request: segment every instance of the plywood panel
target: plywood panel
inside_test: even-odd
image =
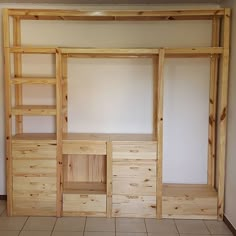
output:
[[[105,216],[106,214],[106,195],[98,195],[94,194],[90,195],[84,194],[63,194],[63,215],[68,216],[68,215],[89,216]]]
[[[64,160],[67,159],[64,166],[64,180],[68,182],[80,181],[83,182],[106,182],[106,156],[102,155],[68,155],[64,157]]]
[[[115,217],[136,217],[155,218],[156,216],[156,197],[154,196],[132,196],[128,195],[124,196],[120,195],[113,195],[112,202],[112,216]]]

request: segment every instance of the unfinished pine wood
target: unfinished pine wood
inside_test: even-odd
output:
[[[197,20],[210,19],[214,16],[224,16],[224,9],[216,9],[205,9],[197,10],[199,9],[179,10],[166,10],[159,11],[147,10],[137,11],[133,10],[111,11],[90,11],[68,10],[41,9],[9,9],[9,15],[14,16],[18,16],[22,19],[37,20],[107,20],[111,21],[118,20]]]
[[[70,140],[63,140],[63,151],[62,149],[63,154],[82,154],[101,155],[106,155],[106,142],[102,141],[86,141],[80,140],[82,141]]]
[[[63,55],[61,59],[62,59],[62,67],[61,65],[62,73],[62,86],[61,90],[62,94],[62,107],[68,107],[68,83],[67,76],[68,72],[67,69],[67,65],[68,61],[67,56]],[[68,131],[68,114],[67,109],[63,114],[62,121],[62,125],[63,133],[67,133]]]
[[[48,143],[44,142],[36,141],[38,142],[32,142],[31,140],[27,142],[22,142],[12,140],[12,155],[13,159],[27,159],[25,160],[32,159],[56,159],[56,153],[57,145],[53,142]]]
[[[21,45],[21,27],[20,20],[18,17],[14,17],[13,20],[13,46],[16,47]],[[22,75],[22,55],[20,54],[14,54],[14,72],[15,76],[19,76],[18,77]],[[15,87],[15,104],[18,105],[22,105],[22,88],[21,84],[17,84]],[[23,131],[23,117],[21,116],[16,116],[15,119],[16,133],[22,133]]]
[[[228,107],[227,103],[228,97],[228,87],[229,65],[229,54],[230,32],[230,13],[231,15],[230,9],[225,9],[225,13],[223,27],[223,41],[224,51],[222,59],[221,83],[219,103],[220,103],[220,121],[218,125],[219,131],[219,144],[220,142],[218,157],[218,167],[219,165],[218,174],[218,219],[223,221],[224,205],[224,200],[225,180],[225,176],[226,154],[226,145],[227,123],[227,117]]]
[[[156,197],[154,196],[138,196],[128,195],[122,196],[124,195],[113,195],[112,202],[112,216],[115,217],[134,217],[155,218],[156,216]]]
[[[215,150],[216,144],[215,146],[216,140],[216,115],[217,103],[217,92],[218,70],[218,65],[219,57],[215,55],[210,58],[210,81],[209,102],[209,116],[208,137],[208,184],[212,186],[213,188],[215,185],[215,170],[216,164],[215,160],[216,156]],[[212,21],[212,46],[219,46],[220,36],[220,19],[215,17],[214,17]]]
[[[10,43],[9,19],[8,13],[8,9],[3,9],[3,34],[4,56],[4,73],[5,95],[4,93],[5,101],[5,131],[6,153],[6,164],[7,193],[8,197],[7,206],[7,213],[10,217],[12,214],[12,167],[11,146],[12,122],[11,105],[11,97],[10,76],[11,72],[10,65],[10,53],[9,49]]]
[[[63,216],[106,216],[106,195],[104,194],[75,194],[63,194]]]
[[[107,217],[109,217],[109,219],[112,215],[112,146],[111,142],[107,142],[107,149],[106,166],[107,164],[106,173],[106,180],[107,184],[106,188],[107,200]]]
[[[63,139],[65,143],[72,141],[105,141],[103,142],[109,141],[110,134],[105,134],[89,133],[64,133],[63,135]]]
[[[44,47],[46,48],[34,47],[11,47],[10,50],[11,53],[15,53],[28,54],[55,54],[57,50],[56,48],[48,48]]]
[[[156,198],[157,204],[157,217],[159,220],[162,216],[162,175],[163,155],[163,103],[164,83],[164,70],[165,50],[163,49],[160,50],[158,65],[158,89],[157,93],[158,97],[157,106],[158,106],[157,111],[157,151],[156,155],[157,163],[157,180],[156,178],[157,184],[156,182],[157,190],[156,194],[157,200]]]
[[[158,96],[157,92],[158,76],[158,56],[154,56],[153,59],[153,126],[153,136],[156,140],[157,138],[157,104]]]
[[[63,192],[69,194],[106,194],[106,183],[102,182],[81,182],[82,181],[75,182],[75,181],[73,182],[64,182],[64,188]]]
[[[191,219],[217,219],[217,193],[214,188],[208,185],[194,185],[168,184],[164,184],[163,187],[163,198],[162,202],[163,206],[163,212],[162,214],[163,218]]]
[[[109,134],[109,136],[108,136],[110,141],[114,142],[115,141],[123,141],[127,142],[144,141],[156,141],[156,138],[152,135],[154,134]]]
[[[64,181],[71,182],[83,181],[84,182],[101,182],[105,183],[106,181],[106,156],[104,155],[78,155],[74,154],[74,155],[69,154],[69,155],[64,156],[63,160],[64,166]]]
[[[15,115],[24,115],[39,116],[44,115],[48,116],[52,115],[56,115],[56,106],[50,105],[19,105],[12,108],[12,114]]]
[[[15,142],[20,143],[30,143],[35,142],[36,144],[39,140],[40,143],[47,143],[56,144],[56,134],[54,133],[25,133],[21,134],[17,134],[11,137],[14,143],[14,140],[18,140]]]
[[[151,160],[155,160],[156,158],[157,147],[156,146],[156,142],[149,142],[139,141],[131,142],[113,141],[112,144],[112,155],[113,161],[126,160],[124,159],[131,160],[144,160],[142,159]]]
[[[52,77],[44,78],[46,77],[20,77],[18,76],[12,79],[11,80],[11,84],[15,85],[28,84],[56,84],[56,79]]]

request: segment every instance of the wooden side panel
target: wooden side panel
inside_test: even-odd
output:
[[[134,196],[128,195],[124,196],[120,195],[113,195],[112,202],[112,216],[115,217],[136,217],[155,218],[156,216],[156,197],[154,196]]]
[[[27,177],[13,177],[13,215],[17,215],[48,216],[56,216],[56,177]]]
[[[69,155],[65,157],[64,158],[65,162],[64,163],[64,180],[68,182],[80,181],[81,182],[106,182],[106,156],[104,155]]]
[[[31,143],[27,142],[18,142],[14,141],[16,142],[12,142],[12,153],[13,159],[32,159],[36,158],[45,159],[56,159],[56,144],[54,143],[48,143],[37,141]]]
[[[56,176],[56,160],[13,160],[13,175],[16,176],[52,176],[52,177]]]
[[[118,142],[114,141],[113,143],[112,141],[112,147],[113,161],[117,160],[118,159],[143,159],[148,159],[155,160],[156,158],[157,147],[156,146],[156,142]]]
[[[106,142],[100,141],[64,141],[63,144],[63,154],[83,154],[100,155],[106,155]]]
[[[98,194],[86,195],[88,194],[63,194],[63,215],[66,216],[106,216],[106,195]]]

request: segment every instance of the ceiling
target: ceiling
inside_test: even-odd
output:
[[[137,4],[182,4],[180,3],[189,4],[196,4],[200,3],[213,4],[221,3],[225,0],[0,0],[0,3],[48,3],[61,4],[59,3],[66,4],[110,4]]]

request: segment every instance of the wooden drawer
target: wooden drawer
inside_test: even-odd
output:
[[[17,177],[13,176],[13,215],[24,215],[45,216],[43,215],[52,216],[56,216],[56,177]]]
[[[13,141],[12,144],[12,153],[13,159],[37,158],[44,159],[56,159],[56,143],[53,141],[49,142],[51,141],[46,142],[44,141],[36,141],[32,142],[26,141],[21,141],[17,140],[19,141]]]
[[[112,200],[112,216],[115,217],[136,217],[155,218],[156,216],[156,197],[154,196],[133,196],[125,195],[127,196],[117,195],[113,195]]]
[[[106,195],[102,194],[63,194],[63,215],[66,216],[106,216]]]
[[[124,162],[113,162],[112,168],[113,178],[116,177],[124,177],[141,178],[139,177],[146,178],[156,178],[156,162],[154,161],[148,162],[142,161],[144,162],[135,162],[135,161],[126,163],[128,162],[122,161]]]
[[[71,141],[65,140],[67,141],[63,141],[63,154],[83,154],[106,155],[106,142],[104,141],[77,141],[73,140]]]
[[[52,177],[56,176],[56,160],[33,160],[29,159],[31,160],[13,160],[13,175],[16,176],[36,176],[34,177],[41,176],[47,176]]]
[[[154,160],[156,159],[157,151],[157,147],[156,142],[151,142],[147,141],[143,142],[139,141],[133,142],[123,142],[113,141],[112,144],[112,155],[113,161],[115,161],[121,159],[127,159],[127,160],[131,159],[135,160],[139,159],[143,160],[144,159],[148,160],[149,159]]]

